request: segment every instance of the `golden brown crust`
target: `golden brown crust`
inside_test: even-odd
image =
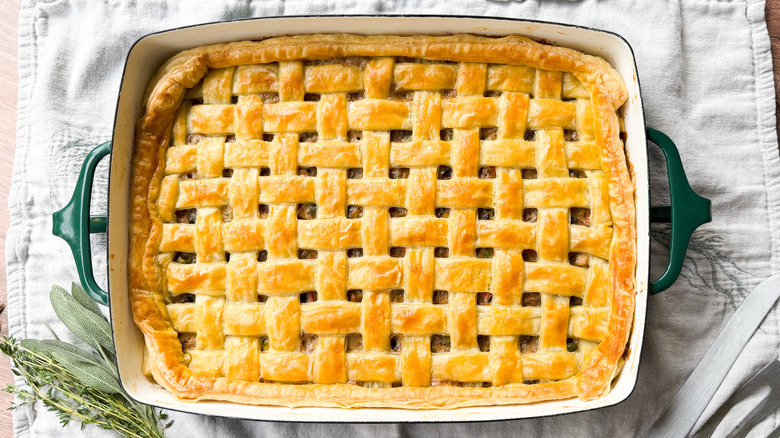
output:
[[[145,113],[138,125],[133,166],[130,283],[134,319],[146,338],[149,368],[157,381],[182,400],[225,400],[254,405],[437,408],[523,403],[577,397],[587,401],[605,395],[618,370],[630,331],[634,308],[636,250],[634,188],[627,170],[616,111],[628,96],[619,75],[602,59],[520,38],[312,35],[208,46],[182,52],[164,65],[149,86]],[[188,253],[198,261],[189,265],[174,256]],[[172,302],[193,293],[195,302]],[[196,208],[194,223],[182,212]],[[187,133],[204,138],[191,145]]]

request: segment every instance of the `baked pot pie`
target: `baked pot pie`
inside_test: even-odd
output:
[[[133,164],[129,278],[134,319],[146,338],[145,371],[181,400],[225,400],[239,403],[290,406],[437,408],[524,403],[577,397],[587,401],[607,394],[623,362],[634,310],[636,247],[634,191],[621,138],[619,110],[628,96],[621,78],[604,59],[518,37],[306,35],[201,47],[180,53],[166,63],[149,85],[144,115],[138,123]]]

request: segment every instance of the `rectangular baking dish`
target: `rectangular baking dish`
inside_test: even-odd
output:
[[[65,208],[54,215],[54,233],[67,241],[73,250],[82,284],[97,301],[110,306],[121,383],[131,397],[143,403],[184,412],[257,420],[315,422],[453,422],[516,419],[569,413],[611,406],[627,399],[636,384],[644,331],[648,295],[664,289],[673,283],[679,272],[691,232],[700,224],[709,221],[709,201],[693,193],[687,183],[677,151],[671,140],[660,132],[646,129],[634,54],[628,43],[616,34],[575,26],[526,20],[435,16],[329,16],[325,17],[276,17],[224,22],[181,28],[148,35],[135,43],[127,58],[117,106],[113,140],[96,148],[86,158],[73,199]],[[613,389],[604,397],[587,402],[576,399],[552,401],[523,405],[474,407],[445,410],[303,408],[245,405],[214,401],[182,402],[142,374],[144,339],[133,320],[127,287],[129,188],[135,125],[142,113],[145,88],[161,64],[179,51],[203,45],[295,34],[340,33],[346,30],[355,34],[438,35],[467,33],[491,36],[514,34],[604,57],[624,78],[629,96],[624,108],[627,157],[636,188],[637,224],[637,293],[633,328],[629,343],[629,354],[622,371],[613,382]],[[672,198],[672,207],[649,207],[647,144],[648,138],[657,143],[666,155]],[[649,278],[649,226],[652,214],[659,221],[673,223],[669,268],[660,280],[650,283]],[[92,179],[99,160],[111,153],[109,187],[108,217],[89,217],[89,207]],[[109,295],[93,279],[88,233],[108,232],[108,263]]]

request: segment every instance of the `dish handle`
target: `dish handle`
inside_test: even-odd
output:
[[[94,173],[99,162],[111,152],[112,146],[111,142],[106,142],[93,149],[87,156],[80,172],[74,191],[73,197],[65,207],[53,214],[53,234],[65,240],[69,245],[73,254],[81,283],[92,299],[101,304],[108,305],[108,294],[96,282],[94,276],[91,255],[90,233],[105,233],[107,229],[107,216],[90,216],[89,212]]]
[[[711,221],[711,201],[697,194],[692,190],[685,174],[677,147],[666,134],[651,128],[647,128],[647,137],[661,149],[665,157],[669,182],[671,206],[651,206],[650,211],[650,222],[663,223],[671,223],[670,253],[667,268],[660,278],[652,282],[650,286],[650,294],[656,294],[670,287],[679,277],[691,235],[696,228],[703,224]]]

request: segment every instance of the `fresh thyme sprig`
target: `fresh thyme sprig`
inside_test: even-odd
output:
[[[79,338],[96,350],[87,351],[60,340],[52,330],[55,339],[44,340],[0,338],[0,352],[12,359],[14,375],[23,377],[29,389],[10,384],[4,391],[14,394],[18,401],[12,408],[40,401],[51,411],[55,412],[63,426],[74,420],[84,425],[93,424],[104,429],[113,430],[128,437],[164,437],[160,421],[168,417],[151,407],[133,401],[122,389],[114,359],[115,354],[110,326],[94,303],[80,286],[74,284],[70,295],[60,286],[53,286],[50,296],[55,312],[67,327]]]

